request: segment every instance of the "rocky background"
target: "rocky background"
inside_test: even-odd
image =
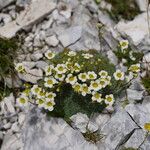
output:
[[[118,41],[124,38],[129,40],[131,45],[138,51],[144,52],[146,61],[150,63],[150,43],[148,23],[147,6],[147,0],[135,0],[140,9],[140,14],[130,21],[126,21],[122,19],[118,22],[114,21],[108,14],[100,8],[111,9],[111,5],[102,0],[98,6],[94,0],[0,0],[0,36],[6,38],[11,38],[17,35],[22,41],[21,46],[16,62],[23,62],[29,69],[29,74],[19,76],[19,79],[15,81],[15,86],[18,87],[21,85],[21,79],[34,83],[36,83],[39,78],[42,74],[42,68],[46,66],[45,62],[40,60],[43,56],[43,53],[48,49],[59,52],[65,47],[68,47],[73,50],[82,50],[95,49],[102,52],[104,54],[109,58],[111,62],[117,65],[117,59],[113,52],[117,46]],[[125,97],[123,94],[117,101],[114,109],[109,110],[109,113],[96,114],[90,119],[84,114],[79,114],[72,116],[73,126],[75,128],[71,128],[63,119],[48,118],[38,110],[31,106],[28,110],[24,110],[17,107],[13,94],[3,100],[0,104],[0,146],[1,150],[120,150],[124,147],[127,148],[131,147],[136,149],[145,150],[150,150],[150,136],[146,136],[146,132],[143,128],[144,124],[150,122],[150,97],[140,83],[140,79],[135,79],[131,87],[127,91],[129,103],[125,105]],[[85,132],[87,122],[90,122],[88,127],[91,132],[97,131],[104,136],[100,141],[95,144],[86,141],[81,132]],[[97,28],[98,23],[105,26],[100,32]],[[6,81],[11,88],[11,80],[9,77]],[[39,69],[32,69],[36,66]]]

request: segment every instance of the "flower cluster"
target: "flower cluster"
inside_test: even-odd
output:
[[[132,65],[129,69],[130,74],[123,72],[119,69],[115,70],[115,67],[110,65],[113,72],[109,72],[109,68],[104,69],[106,64],[108,63],[107,60],[102,61],[103,58],[100,58],[98,52],[76,52],[68,50],[58,54],[56,54],[50,51],[45,52],[45,56],[50,64],[44,68],[44,75],[42,81],[42,85],[38,84],[34,85],[26,86],[25,90],[22,92],[17,100],[20,105],[25,106],[30,102],[35,104],[39,107],[51,111],[53,111],[57,102],[57,96],[61,90],[62,85],[69,86],[72,88],[73,92],[83,96],[85,99],[90,97],[91,103],[95,103],[104,104],[107,106],[113,106],[115,99],[115,95],[113,94],[114,90],[114,82],[120,82],[122,86],[126,81],[127,78],[130,81],[133,77],[131,77],[131,73],[138,73],[140,69],[139,64],[135,65]],[[24,72],[24,66],[20,63],[16,65],[16,70],[20,73]],[[125,43],[120,44],[126,48]]]

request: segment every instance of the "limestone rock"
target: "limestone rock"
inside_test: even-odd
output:
[[[75,27],[71,27],[65,30],[61,33],[58,35],[58,38],[64,47],[66,47],[74,43],[78,40],[80,39],[82,31],[82,27],[80,26],[73,26]]]
[[[41,20],[43,18],[47,15],[53,11],[56,6],[56,4],[52,2],[50,1],[52,0],[35,0],[37,1],[32,1],[32,3],[28,6],[30,7],[26,7],[26,9],[20,13],[16,20],[5,25],[4,27],[0,28],[0,36],[8,38],[10,38],[14,37],[17,32],[22,29],[26,29],[30,27],[34,24]]]
[[[0,0],[0,10],[5,7],[14,2],[16,0]]]
[[[46,150],[50,149],[51,150],[64,150],[62,149],[69,150],[73,149],[82,150],[98,150],[95,145],[91,144],[86,141],[85,140],[80,132],[77,131],[70,127],[64,120],[56,118],[48,118],[39,111],[35,109],[32,109],[28,115],[26,120],[25,127],[23,133],[23,140],[25,144],[24,146],[24,150],[31,150],[29,149],[36,150],[42,150],[40,149]],[[32,138],[35,137],[37,138]]]
[[[116,26],[116,28],[120,33],[121,34],[132,40],[133,44],[137,46],[140,44],[141,45],[140,48],[144,48],[149,42],[148,33],[149,35],[149,30],[147,17],[147,13],[143,13],[139,15],[134,19],[134,20],[126,22],[124,21],[120,21]]]
[[[141,105],[142,104],[130,104],[125,107],[126,111],[130,114],[137,124],[142,128],[144,128],[144,124],[150,122],[150,111],[148,107],[150,106],[150,102],[146,103],[145,103]]]
[[[143,91],[139,91],[130,89],[127,89],[127,93],[128,99],[132,101],[133,100],[137,101],[142,100],[143,96]]]
[[[128,114],[123,110],[118,110],[104,126],[102,127],[101,132],[104,136],[105,135],[103,142],[100,142],[98,145],[99,149],[106,150],[112,150],[118,148],[119,145],[126,136],[134,130],[137,126],[132,120]],[[104,148],[101,148],[102,147]]]
[[[56,39],[56,35],[52,35],[54,36],[47,37],[45,40],[46,42],[49,46],[53,46],[53,47],[57,46],[59,42],[57,38]]]

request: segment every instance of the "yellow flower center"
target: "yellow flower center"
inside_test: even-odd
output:
[[[82,74],[81,77],[82,79],[86,79],[86,75],[84,74]]]
[[[53,96],[54,95],[50,94],[47,96],[49,99],[53,98]]]
[[[95,88],[97,88],[98,87],[98,83],[94,83],[91,85]]]
[[[58,69],[59,71],[63,71],[64,69],[61,65]]]
[[[89,74],[89,78],[92,79],[94,78],[94,75],[93,74]]]
[[[45,104],[49,107],[53,106],[52,102],[48,102]]]
[[[105,81],[101,80],[100,83],[102,85],[106,84],[105,83]]]
[[[39,88],[35,88],[34,92],[35,90],[35,93],[37,93],[41,90]]]
[[[97,100],[98,99],[100,98],[100,94],[99,93],[95,93],[94,96]]]
[[[117,73],[117,77],[120,78],[122,77],[122,73],[118,72],[120,73]]]
[[[79,91],[81,87],[79,86],[81,85],[75,85],[74,89],[75,91]]]
[[[52,80],[48,80],[47,82],[49,85],[53,84],[53,81]]]
[[[70,81],[74,81],[74,77],[72,76],[70,77],[69,78]]]
[[[123,47],[127,46],[127,43],[126,42],[122,42],[121,45]]]
[[[25,104],[26,100],[24,98],[20,98],[20,101],[19,99],[20,103]]]
[[[38,104],[40,104],[40,105],[44,103],[44,100],[40,99],[38,100]]]
[[[110,102],[112,101],[112,97],[107,97],[107,101]]]
[[[48,53],[48,57],[52,58],[51,57],[54,55],[52,53]]]
[[[82,90],[87,93],[88,91],[88,87],[87,86],[83,86]]]

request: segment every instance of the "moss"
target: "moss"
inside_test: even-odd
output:
[[[137,15],[141,12],[140,11],[135,1],[136,0],[105,0],[112,5],[112,10],[108,12],[112,18],[116,20],[117,21],[121,20],[119,19],[122,18],[123,18],[127,20],[131,20]]]
[[[16,54],[18,47],[16,39],[11,39],[11,40],[0,38],[0,100],[5,96],[7,96],[10,92],[10,90],[5,83],[4,78],[7,76],[13,76],[14,70],[14,58],[15,58],[17,54]]]
[[[146,76],[147,77],[142,78],[142,82],[145,88],[150,95],[150,77]]]

